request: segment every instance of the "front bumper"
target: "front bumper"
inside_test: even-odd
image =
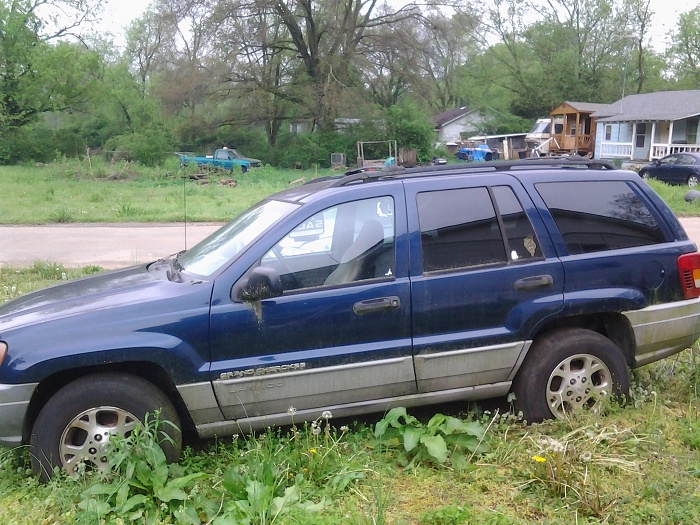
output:
[[[5,446],[16,446],[22,444],[22,431],[26,414],[28,409],[29,403],[38,383],[12,385],[0,384],[0,445]]]
[[[631,324],[636,340],[636,349],[634,367],[645,365],[681,351],[692,346],[700,337],[700,299],[682,301],[655,305],[639,310],[623,312]]]

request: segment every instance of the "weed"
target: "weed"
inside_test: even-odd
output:
[[[407,413],[405,408],[397,407],[389,411],[384,418],[377,423],[374,435],[385,446],[392,448],[404,448],[398,458],[400,464],[407,466],[424,460],[443,465],[450,463],[452,467],[459,470],[469,468],[469,461],[475,455],[487,452],[488,448],[485,442],[486,428],[479,422],[462,420],[455,417],[435,414],[426,425]]]
[[[551,495],[560,498],[571,499],[580,511],[587,515],[603,519],[616,500],[606,495],[600,482],[602,476],[606,476],[609,470],[615,469],[634,474],[639,474],[640,468],[638,457],[638,448],[647,441],[645,436],[636,436],[630,428],[618,429],[613,426],[601,426],[590,424],[575,428],[559,439],[544,435],[531,441],[537,445],[537,452],[531,457],[534,467],[531,472],[532,481],[541,483]]]
[[[160,519],[173,517],[180,523],[199,524],[199,512],[207,507],[207,502],[197,497],[194,491],[188,492],[198,479],[205,477],[203,473],[184,474],[180,466],[167,464],[165,455],[159,444],[159,439],[168,438],[167,433],[159,431],[159,426],[170,422],[160,422],[156,413],[155,417],[147,415],[142,425],[138,426],[128,437],[113,437],[111,442],[110,469],[106,474],[97,476],[97,483],[90,483],[83,492],[78,507],[87,513],[103,519],[110,516],[119,517],[128,522],[158,523]]]
[[[56,223],[65,223],[72,222],[73,218],[70,212],[66,209],[59,209],[59,210],[52,212],[49,217],[49,222]]]

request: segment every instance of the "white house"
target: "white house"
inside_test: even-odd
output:
[[[485,123],[490,120],[477,109],[471,109],[468,107],[461,107],[446,111],[434,116],[433,119],[437,136],[436,142],[441,145],[452,143],[457,143],[461,140],[470,136],[483,133]]]
[[[595,157],[602,159],[619,159],[645,161],[655,160],[671,153],[686,151],[700,152],[700,145],[698,132],[700,113],[700,89],[687,91],[670,91],[630,95],[599,110],[591,115],[597,119],[596,124]]]

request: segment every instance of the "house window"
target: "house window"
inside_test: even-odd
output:
[[[636,130],[635,147],[638,148],[645,148],[646,130],[646,123],[638,123],[636,126]]]
[[[687,120],[687,144],[697,144],[697,139],[699,119],[698,117],[694,117]]]
[[[610,125],[606,125],[605,128],[605,139],[606,141],[610,141],[612,136],[612,126]]]

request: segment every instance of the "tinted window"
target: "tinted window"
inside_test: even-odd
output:
[[[624,181],[589,181],[585,182],[539,183],[537,189],[551,212],[563,237],[569,252],[573,254],[587,253],[660,243],[665,240],[656,220],[648,208]]]
[[[692,165],[696,164],[696,158],[691,155],[684,154],[680,154],[679,157],[678,164],[687,165]]]
[[[508,247],[509,261],[515,261],[542,257],[542,253],[531,223],[510,186],[499,186],[493,188],[493,193],[503,224]]]
[[[423,256],[423,266],[425,272],[502,262],[506,261],[505,248],[493,205],[486,187],[420,193],[417,197]]]

